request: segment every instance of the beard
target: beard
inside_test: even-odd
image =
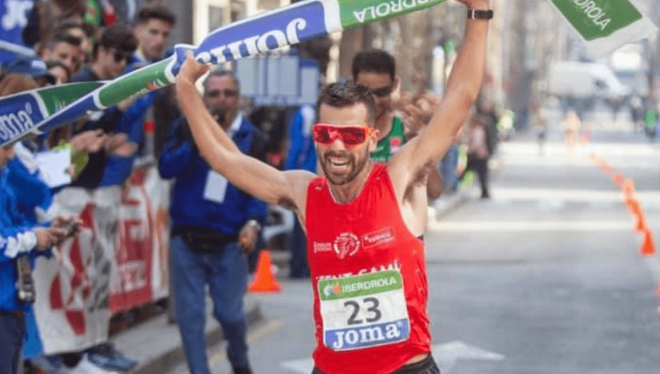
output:
[[[368,149],[363,156],[358,159],[357,160],[353,154],[346,152],[342,152],[338,153],[333,151],[327,151],[323,156],[317,153],[319,160],[323,160],[320,164],[325,176],[331,184],[338,186],[344,185],[354,180],[357,176],[365,167],[369,159]],[[342,158],[347,159],[347,163],[348,169],[346,173],[340,175],[334,174],[328,171],[330,164],[330,158]]]

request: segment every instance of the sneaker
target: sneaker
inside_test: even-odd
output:
[[[70,374],[120,374],[116,371],[111,371],[103,368],[95,364],[89,360],[89,356],[86,354],[84,354],[83,357],[76,367],[70,369],[65,373]]]
[[[129,371],[137,365],[137,361],[127,357],[115,349],[114,345],[111,343],[104,343],[87,350],[86,354],[91,362],[106,370],[121,371]]]

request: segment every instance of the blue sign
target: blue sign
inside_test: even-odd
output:
[[[23,45],[22,32],[28,22],[29,15],[34,5],[35,0],[2,0],[0,3],[0,40],[15,44]],[[15,58],[15,54],[4,50],[0,48],[0,64]]]

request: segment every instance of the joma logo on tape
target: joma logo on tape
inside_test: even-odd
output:
[[[253,56],[283,47],[284,46],[299,43],[299,39],[298,32],[304,30],[307,26],[307,21],[302,18],[297,18],[288,23],[285,31],[279,30],[272,30],[260,35],[255,35],[226,45],[222,45],[207,52],[200,53],[197,60],[203,63],[223,63],[229,60],[233,60]]]
[[[8,141],[31,129],[35,125],[31,117],[32,111],[32,107],[30,103],[25,103],[25,109],[17,112],[0,115],[0,138],[3,142]]]

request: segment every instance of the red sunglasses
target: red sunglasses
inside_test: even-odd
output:
[[[359,145],[365,142],[368,136],[379,131],[370,127],[352,126],[338,126],[320,123],[313,126],[313,141],[323,144],[332,144],[336,139],[340,139],[346,146],[352,146]]]

